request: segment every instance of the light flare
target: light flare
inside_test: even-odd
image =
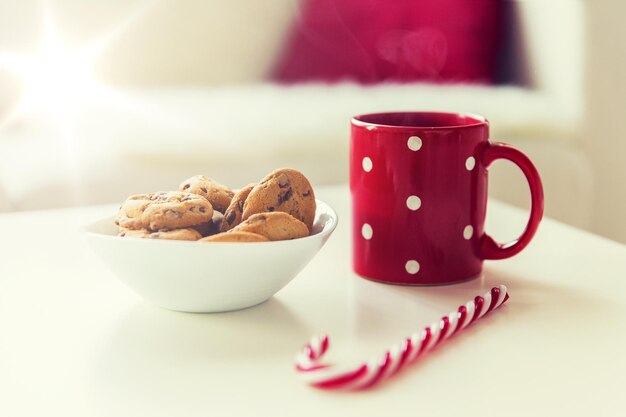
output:
[[[23,90],[17,105],[6,115],[0,119],[0,129],[21,118],[29,117],[41,111],[51,116],[55,123],[66,133],[71,131],[71,125],[75,118],[75,114],[86,102],[110,102],[115,100],[124,105],[123,98],[96,81],[92,74],[95,63],[118,34],[124,31],[131,23],[144,14],[153,2],[147,2],[105,33],[81,47],[69,48],[62,40],[48,7],[44,11],[44,34],[40,50],[33,54],[16,54],[0,51],[0,70],[5,70],[20,80]]]

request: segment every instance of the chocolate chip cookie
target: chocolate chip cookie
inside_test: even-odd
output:
[[[229,205],[234,194],[229,188],[208,177],[201,175],[196,175],[184,181],[179,188],[180,191],[192,193],[200,195],[204,197],[210,202],[214,209],[223,213]]]
[[[254,233],[241,231],[229,231],[231,232],[226,232],[207,237],[199,240],[201,242],[266,242],[270,240],[262,235]]]
[[[266,176],[260,183],[251,190],[244,204],[242,219],[245,220],[258,213],[269,212],[286,212],[305,224],[310,231],[315,217],[316,206],[314,192],[307,178],[300,172],[294,169],[284,168],[275,171]]]
[[[305,224],[289,214],[279,211],[271,212],[254,214],[227,233],[244,232],[256,233],[266,237],[271,241],[295,239],[308,236],[310,231]]]
[[[230,204],[224,213],[224,219],[221,225],[220,231],[223,232],[227,231],[238,225],[241,221],[245,202],[252,189],[257,184],[251,183],[234,194]]]
[[[131,229],[145,229],[156,231],[163,229],[177,229],[197,225],[211,220],[213,213],[212,205],[203,197],[199,195],[185,192],[158,192],[153,194],[142,194],[131,196],[123,203],[119,210],[116,222],[120,227]]]
[[[152,231],[145,229],[133,229],[121,228],[117,236],[124,237],[131,237],[168,240],[182,240],[195,241],[201,239],[202,235],[198,231],[193,228],[171,229],[172,230],[164,229],[157,231]]]

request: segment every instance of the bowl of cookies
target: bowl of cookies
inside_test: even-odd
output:
[[[187,312],[224,312],[253,306],[267,300],[292,280],[320,250],[335,229],[338,219],[334,210],[327,204],[317,199],[308,179],[297,170],[286,168],[274,171],[259,181],[234,191],[207,176],[197,175],[182,182],[178,190],[134,195],[124,200],[117,214],[93,222],[85,227],[87,239],[93,250],[120,280],[148,301],[168,309]]]

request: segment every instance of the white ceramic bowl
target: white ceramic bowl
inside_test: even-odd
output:
[[[85,229],[88,241],[95,252],[118,278],[142,297],[164,308],[187,312],[221,312],[245,308],[258,304],[268,299],[293,279],[319,251],[336,227],[338,219],[334,210],[324,202],[317,200],[317,210],[311,236],[287,241],[240,243],[174,241],[123,237],[117,237],[117,227],[112,216],[87,225]]]

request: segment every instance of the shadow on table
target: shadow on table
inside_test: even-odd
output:
[[[139,385],[144,385],[147,392],[157,392],[180,381],[206,380],[215,372],[224,373],[222,368],[236,365],[242,362],[253,364],[275,356],[285,358],[287,364],[310,334],[311,330],[303,323],[278,299],[273,298],[255,307],[233,312],[212,314],[179,313],[159,308],[145,302],[139,303],[123,318],[96,360],[95,382],[113,395],[130,395],[126,390],[137,390]],[[152,384],[156,387],[152,390],[147,388]]]
[[[511,296],[510,300],[497,311],[482,318],[476,323],[406,368],[397,377],[380,385],[377,390],[391,387],[405,379],[419,378],[419,368],[429,365],[430,361],[443,360],[450,350],[457,354],[464,343],[481,343],[481,335],[497,331],[511,337],[510,332],[515,333],[514,339],[510,339],[511,360],[521,360],[525,354],[534,355],[543,343],[577,343],[566,338],[582,337],[581,323],[589,324],[611,314],[616,308],[612,302],[588,291],[571,287],[553,285],[546,281],[533,280],[495,269],[486,269],[484,275],[477,279],[465,283],[448,286],[418,287],[399,286],[382,284],[354,277],[352,302],[354,311],[352,327],[355,331],[353,338],[368,341],[379,339],[388,340],[388,345],[382,346],[377,354],[382,354],[388,347],[414,332],[422,329],[471,299],[476,295],[483,294],[491,288],[502,284],[506,285]],[[461,372],[458,378],[467,378],[471,384],[476,375],[465,375]],[[415,318],[413,327],[407,328],[407,317]],[[531,337],[527,335],[533,332],[538,333]],[[592,337],[588,330],[587,337]]]
[[[587,292],[569,287],[564,287],[529,279],[506,272],[491,269],[487,269],[481,277],[464,283],[442,286],[411,286],[389,285],[363,279],[354,275],[352,286],[353,321],[352,326],[361,336],[378,331],[388,332],[396,322],[407,322],[406,317],[414,317],[415,330],[429,324],[478,295],[482,295],[493,287],[502,284],[506,285],[511,296],[512,304],[518,309],[525,310],[537,307],[543,310],[555,308],[561,313],[568,309],[567,315],[586,314],[585,310],[595,311],[599,308],[607,308],[606,301]],[[398,316],[403,316],[399,321]]]

